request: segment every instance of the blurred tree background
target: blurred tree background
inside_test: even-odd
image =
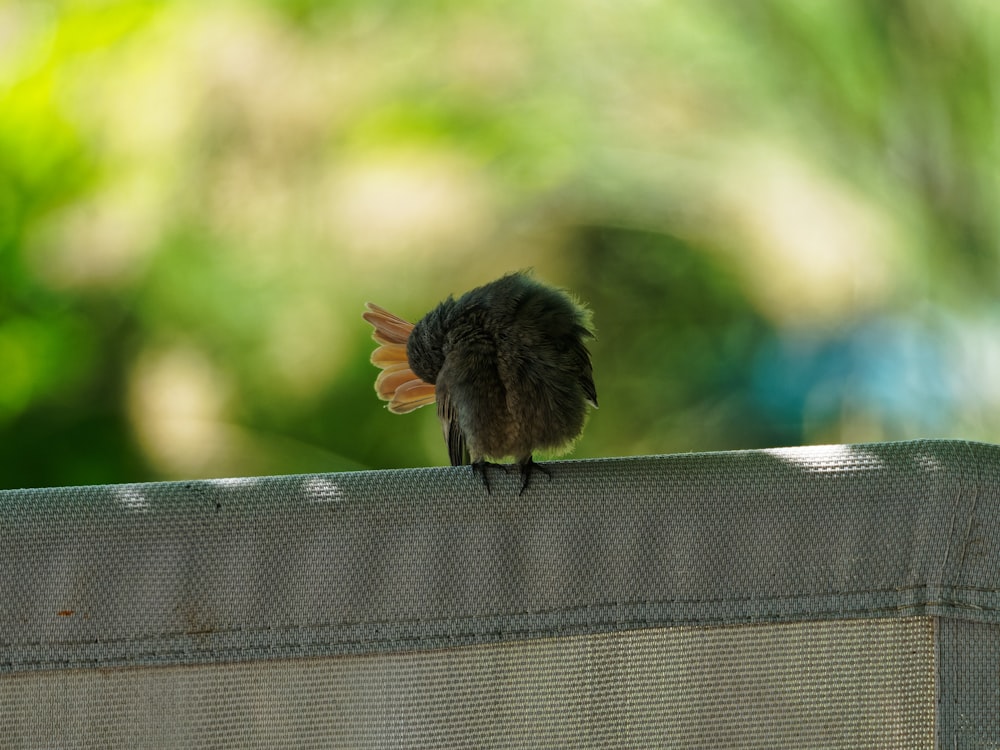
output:
[[[573,455],[581,457],[926,437],[995,440],[1000,412],[1000,207],[998,201],[1000,5],[982,0],[813,0],[564,2],[230,0],[222,2],[16,2],[0,3],[0,486],[13,487],[414,466],[447,462],[433,407],[402,418],[388,413],[374,395],[370,331],[359,315],[368,299],[414,321],[440,300],[522,267],[573,292],[593,309],[599,337],[592,347],[600,403]]]

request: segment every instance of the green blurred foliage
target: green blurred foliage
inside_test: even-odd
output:
[[[439,300],[521,267],[572,291],[592,308],[599,337],[592,347],[600,403],[574,453],[578,457],[940,436],[994,440],[1000,414],[998,108],[1000,6],[976,0],[873,3],[855,0],[672,3],[316,2],[78,2],[0,4],[0,487],[416,466],[447,461],[433,408],[402,417],[389,414],[374,396],[370,332],[359,316],[368,299],[414,321]]]

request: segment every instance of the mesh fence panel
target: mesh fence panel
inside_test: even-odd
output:
[[[0,699],[8,724],[7,740],[28,747],[100,748],[145,746],[261,748],[425,748],[648,748],[652,747],[859,748],[933,748],[935,682],[932,618],[909,618],[696,628],[651,629],[501,643],[427,651],[211,665],[33,672],[0,681]]]
[[[998,747],[997,697],[1000,693],[1000,502],[1000,447],[956,441],[913,442],[553,463],[553,477],[519,496],[517,478],[498,475],[488,496],[467,467],[0,492],[0,747]]]

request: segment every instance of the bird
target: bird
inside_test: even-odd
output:
[[[528,488],[534,469],[551,478],[551,471],[532,459],[537,449],[556,456],[567,451],[582,432],[588,413],[587,406],[598,407],[590,353],[585,342],[595,337],[590,311],[564,291],[538,281],[527,271],[516,271],[458,296],[449,296],[414,325],[369,301],[362,317],[374,327],[373,338],[378,344],[370,359],[380,370],[374,388],[391,413],[404,414],[435,402],[451,465],[470,465],[490,493],[487,469],[512,457],[521,473],[521,494]]]

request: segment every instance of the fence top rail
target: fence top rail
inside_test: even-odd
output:
[[[465,467],[0,491],[0,672],[79,667],[191,663],[403,650],[637,628],[922,615],[1000,623],[1000,446],[952,440],[919,441],[551,462],[552,479],[539,474],[522,495],[517,474],[491,473],[492,493]]]

